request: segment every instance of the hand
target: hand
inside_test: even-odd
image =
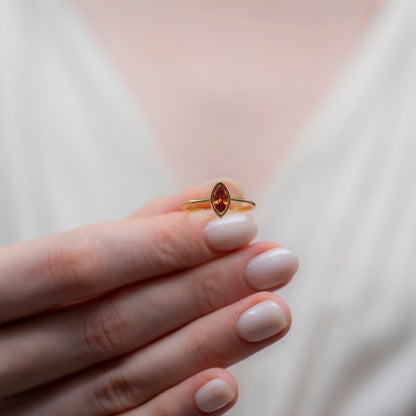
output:
[[[270,292],[258,292],[263,289],[275,290],[288,282],[298,267],[296,257],[273,242],[248,243],[256,236],[257,228],[252,216],[242,213],[229,213],[218,219],[211,210],[184,212],[180,202],[209,194],[212,185],[202,185],[173,196],[156,198],[127,220],[86,226],[59,234],[0,248],[0,408],[2,416],[57,416],[158,415],[181,416],[224,413],[237,401],[237,384],[231,374],[222,369],[277,341],[289,330],[291,319],[289,309],[282,299]],[[235,195],[240,194],[236,183],[226,182]],[[263,252],[267,259],[256,258],[246,270],[249,260]]]

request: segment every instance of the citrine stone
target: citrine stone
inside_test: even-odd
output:
[[[211,194],[211,203],[214,210],[220,217],[226,213],[229,208],[230,202],[230,194],[226,185],[222,182],[218,182],[214,187]]]

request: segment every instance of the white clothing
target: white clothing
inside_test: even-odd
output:
[[[107,57],[100,50],[80,18],[65,1],[13,1],[3,0],[0,4],[0,185],[0,245],[56,233],[89,223],[121,219],[130,214],[156,195],[174,192],[177,185],[173,183],[150,136],[150,130],[139,116],[134,99],[111,66]]]
[[[279,167],[253,213],[259,221],[259,240],[277,240],[300,256],[300,269],[291,283],[278,292],[289,304],[293,317],[292,329],[282,340],[231,368],[239,383],[240,399],[229,415],[250,416],[258,413],[265,416],[408,416],[416,414],[416,258],[413,252],[416,245],[416,74],[416,3],[411,0],[394,0],[387,3],[323,104],[302,134],[302,138],[284,167]],[[178,191],[182,188],[168,172],[147,126],[137,118],[137,108],[127,89],[76,13],[61,2],[2,0],[0,12],[0,227],[1,245],[63,231],[80,225],[122,218],[156,195]]]
[[[416,243],[416,2],[411,1],[390,1],[377,19],[307,130],[283,175],[271,179],[268,189],[278,188],[261,217],[260,237],[266,240],[276,238],[300,256],[300,268],[292,282],[278,292],[290,306],[293,318],[292,328],[285,338],[259,354],[236,366],[235,373],[240,374],[239,382],[241,397],[229,415],[249,416],[258,413],[269,416],[416,416],[416,257],[414,253]]]

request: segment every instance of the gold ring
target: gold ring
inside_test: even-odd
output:
[[[231,197],[228,187],[221,181],[216,183],[212,189],[210,198],[198,199],[186,201],[181,204],[184,209],[194,209],[193,204],[210,202],[211,206],[216,214],[221,217],[230,209],[238,211],[243,211],[251,209],[255,206],[255,202],[245,198],[241,198]],[[235,201],[240,203],[237,207],[231,208],[231,201]],[[241,207],[241,203],[249,204]]]

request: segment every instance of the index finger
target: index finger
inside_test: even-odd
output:
[[[20,243],[0,249],[0,323],[12,320],[69,302],[87,298],[135,282],[183,270],[210,261],[250,242],[257,234],[257,226],[253,217],[244,213],[228,214],[219,219],[210,209],[193,212],[177,212],[125,221],[92,225],[55,235]]]

